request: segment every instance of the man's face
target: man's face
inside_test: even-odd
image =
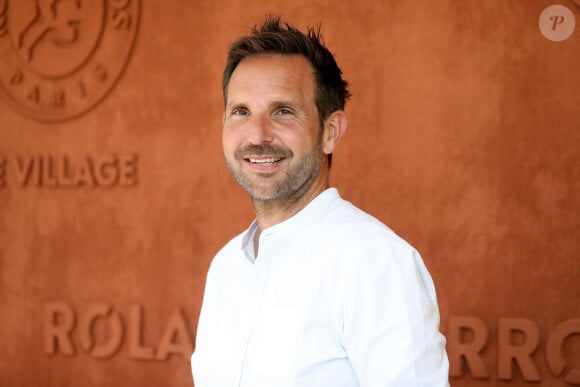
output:
[[[325,157],[321,148],[321,133],[317,109],[314,101],[315,89],[315,80],[312,67],[306,58],[299,56],[264,55],[245,58],[238,66],[231,77],[227,92],[227,102],[224,114],[224,122],[222,139],[225,159],[229,170],[240,186],[246,190],[254,200],[262,201],[286,199],[302,195],[316,180],[321,178],[319,173]]]

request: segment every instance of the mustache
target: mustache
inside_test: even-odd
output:
[[[283,148],[269,144],[261,144],[257,145],[253,144],[249,144],[241,148],[236,151],[235,156],[236,158],[241,159],[246,158],[250,156],[259,156],[266,155],[276,157],[284,158],[291,157],[293,154],[289,149]]]

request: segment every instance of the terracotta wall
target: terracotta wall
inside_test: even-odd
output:
[[[380,218],[421,251],[438,287],[443,331],[447,334],[453,386],[580,386],[580,50],[580,30],[558,42],[580,15],[580,4],[570,0],[405,1],[381,0],[359,2],[319,0],[271,1],[185,1],[119,0],[83,1],[80,10],[69,0],[58,1],[57,23],[36,16],[36,0],[0,0],[0,375],[0,386],[192,386],[187,358],[191,354],[207,265],[218,248],[252,221],[250,201],[229,177],[222,161],[220,137],[222,104],[220,78],[227,45],[272,10],[300,28],[319,23],[350,84],[353,97],[347,109],[350,127],[334,159],[333,182],[346,198]],[[546,38],[540,30],[540,14],[554,3],[567,7],[545,17]]]

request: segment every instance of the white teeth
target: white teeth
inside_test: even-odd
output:
[[[282,159],[279,158],[274,158],[258,159],[254,159],[250,158],[249,161],[252,163],[273,163],[278,161]]]

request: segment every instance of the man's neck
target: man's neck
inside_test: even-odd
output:
[[[265,201],[253,200],[254,207],[258,224],[254,237],[254,247],[255,255],[257,258],[259,246],[259,238],[262,231],[277,224],[281,223],[295,215],[308,205],[312,200],[329,187],[327,178],[321,182],[312,186],[304,193],[283,199]]]
[[[290,218],[296,214],[309,204],[315,198],[329,187],[329,172],[327,164],[325,162],[321,170],[313,179],[308,181],[299,189],[291,195],[284,198],[269,200],[253,200],[256,217],[261,231],[280,223]]]
[[[296,198],[293,197],[279,200],[259,201],[254,201],[253,203],[260,231],[264,230],[277,224],[281,223],[290,218],[299,212],[305,207],[317,196],[328,187],[324,187],[316,190],[312,190],[306,194]]]

